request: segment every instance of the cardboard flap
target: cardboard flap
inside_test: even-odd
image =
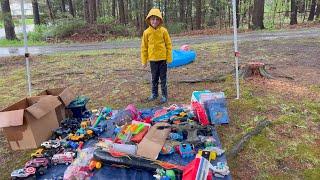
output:
[[[156,124],[150,128],[148,132],[142,140],[138,145],[137,155],[145,157],[152,159],[157,159],[158,155],[162,148],[171,130],[170,125],[167,123],[163,123],[161,122]]]
[[[0,112],[0,128],[14,126],[19,126],[23,124],[23,121],[24,109],[19,109],[21,110],[17,110],[2,112]]]
[[[61,100],[64,104],[66,106],[68,106],[71,102],[72,101],[74,100],[76,96],[74,92],[69,88],[65,88],[61,93],[59,96]]]
[[[61,103],[55,96],[48,95],[43,97],[36,103],[26,109],[29,113],[33,115],[36,119],[39,119],[54,109],[58,106],[62,104]]]

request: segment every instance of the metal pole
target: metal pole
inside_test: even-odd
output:
[[[236,0],[232,0],[233,14],[233,21],[234,37],[234,47],[235,61],[236,77],[236,89],[237,95],[236,99],[239,99],[240,95],[239,79],[238,64],[238,56],[239,56],[237,40],[237,28],[236,11]]]
[[[24,4],[24,0],[21,0],[21,7],[22,19],[23,27],[24,43],[25,54],[26,66],[27,79],[28,87],[28,95],[31,96],[31,82],[30,73],[29,60],[29,56],[27,42],[27,37],[26,26],[25,19]]]

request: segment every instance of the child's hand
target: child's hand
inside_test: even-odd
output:
[[[143,68],[146,68],[147,66],[147,64],[142,64]]]

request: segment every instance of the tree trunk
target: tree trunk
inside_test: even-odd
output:
[[[297,23],[297,9],[298,9],[297,7],[296,0],[291,0],[291,12],[290,21],[290,25],[298,24]]]
[[[51,4],[49,0],[46,0],[46,4],[48,9],[50,19],[54,22],[54,16],[52,10]]]
[[[89,4],[89,0],[85,0],[83,1],[84,3],[83,7],[84,9],[83,8],[84,13],[84,18],[87,23],[90,23],[90,19]]]
[[[180,7],[179,12],[180,18],[179,19],[181,23],[182,21],[182,24],[185,20],[185,3],[186,5],[185,0],[179,0]]]
[[[112,15],[115,19],[116,15],[116,0],[112,0]]]
[[[6,39],[9,40],[13,40],[17,39],[14,28],[14,25],[12,19],[11,11],[10,7],[9,0],[1,0],[1,5],[2,13],[4,24]]]
[[[75,12],[74,11],[73,4],[72,0],[68,0],[69,8],[69,12],[74,18],[75,16]]]
[[[196,3],[196,29],[201,29],[201,23],[202,21],[201,22],[202,17],[201,6],[202,8],[201,1],[202,0],[197,0]]]
[[[61,10],[62,12],[66,12],[65,4],[65,0],[61,0]]]
[[[95,0],[89,0],[89,22],[90,24],[94,24],[95,23],[97,19],[97,15],[96,2]]]
[[[40,21],[39,9],[38,2],[37,0],[32,0],[32,4],[34,19],[34,24],[36,25],[40,25],[41,22]]]
[[[265,64],[260,62],[251,62],[240,68],[239,72],[239,76],[240,78],[244,78],[259,77],[264,77],[269,79],[273,79],[274,77],[269,74],[266,70],[265,68]]]
[[[236,0],[236,18],[237,28],[239,28],[240,22],[240,12],[239,5],[240,1],[239,3],[240,0]]]
[[[310,13],[308,19],[308,21],[313,21],[314,19],[316,4],[316,0],[312,0],[311,2]]]
[[[118,2],[119,14],[119,20],[121,24],[126,24],[125,20],[124,5],[124,1],[123,0],[119,0]]]
[[[189,25],[190,25],[190,29],[193,30],[192,14],[192,0],[188,0],[187,2],[187,6],[185,7],[187,7],[186,20],[186,24]]]
[[[252,24],[252,29],[264,29],[263,18],[264,20],[264,0],[254,0],[254,6],[253,11],[252,20],[253,26]]]
[[[96,0],[96,4],[95,2],[96,8],[96,17],[101,17],[101,13],[102,15],[101,10],[101,4],[100,0]]]
[[[319,18],[320,14],[320,1],[318,0],[317,7],[315,13],[317,20]]]

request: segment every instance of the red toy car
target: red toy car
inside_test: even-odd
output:
[[[49,163],[48,159],[44,158],[37,158],[33,159],[27,162],[24,167],[26,169],[30,167],[32,167],[36,168],[37,172],[37,173],[42,174],[44,174],[49,164]]]
[[[52,159],[51,160],[54,165],[61,164],[65,164],[67,165],[72,163],[74,158],[74,153],[70,152],[65,152],[67,153],[62,153],[53,155]]]

